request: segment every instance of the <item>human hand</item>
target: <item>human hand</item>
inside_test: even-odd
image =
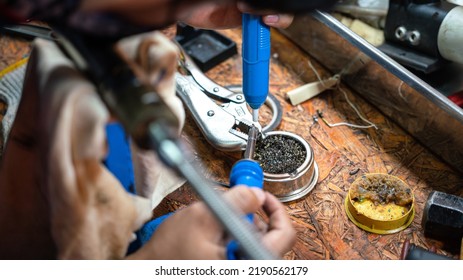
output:
[[[198,28],[213,29],[221,29],[237,27],[241,25],[241,13],[244,12],[262,15],[265,23],[270,26],[280,28],[285,28],[289,26],[293,20],[293,16],[288,14],[279,14],[272,11],[258,11],[248,6],[244,1],[228,0],[212,1],[204,0],[174,1],[166,0],[148,1],[144,0],[132,1],[123,0],[119,1],[103,0],[99,1],[87,0],[82,0],[80,8],[84,11],[96,12],[111,12],[119,15],[127,19],[136,24],[144,26],[165,26],[176,21],[181,21]]]
[[[195,9],[186,10],[178,14],[178,20],[198,28],[211,29],[219,29],[232,28],[240,26],[242,21],[242,13],[246,13],[262,15],[263,22],[269,26],[277,28],[287,28],[292,23],[294,16],[290,14],[283,14],[268,10],[258,10],[251,7],[244,1],[230,1],[226,4],[219,2],[211,2],[203,5]]]
[[[226,247],[229,241],[223,228],[203,202],[198,202],[176,213],[161,224],[148,243],[135,253],[128,257],[132,259],[226,259]],[[295,243],[295,231],[286,213],[283,205],[274,196],[259,189],[240,186],[236,186],[224,195],[226,200],[244,213],[253,213],[262,207],[269,220],[268,224],[262,235],[262,243],[276,256],[283,256]]]

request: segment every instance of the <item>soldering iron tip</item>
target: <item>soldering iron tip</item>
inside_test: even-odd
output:
[[[257,109],[253,109],[252,111],[252,115],[253,121],[254,123],[258,123],[259,110]]]

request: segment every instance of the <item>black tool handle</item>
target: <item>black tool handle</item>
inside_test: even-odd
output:
[[[453,259],[446,256],[434,253],[418,246],[411,244],[410,245],[408,252],[405,257],[405,260],[451,260]]]

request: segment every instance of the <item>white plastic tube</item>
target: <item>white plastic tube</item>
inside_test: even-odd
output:
[[[438,37],[438,48],[440,53],[445,59],[463,64],[463,7],[459,6],[451,10],[448,14],[443,21],[439,30]]]

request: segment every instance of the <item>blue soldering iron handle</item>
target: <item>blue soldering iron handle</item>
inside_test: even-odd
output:
[[[243,14],[242,19],[242,52],[243,74],[243,93],[245,96],[246,101],[252,109],[259,109],[266,100],[269,92],[269,67],[271,51],[270,31],[270,27],[263,23],[261,16],[257,15]]]
[[[232,187],[238,185],[245,185],[253,187],[263,188],[263,177],[264,179],[263,171],[259,163],[253,160],[247,159],[242,159],[235,163],[231,170],[230,177],[230,186]],[[236,241],[231,241],[227,246],[227,258],[230,260],[236,260],[241,258],[238,255],[239,246]],[[253,220],[253,214],[248,214],[247,218],[252,224]]]
[[[239,184],[254,187],[263,188],[263,171],[261,167],[258,162],[250,159],[241,159],[233,165],[230,174],[230,186],[234,186]]]

